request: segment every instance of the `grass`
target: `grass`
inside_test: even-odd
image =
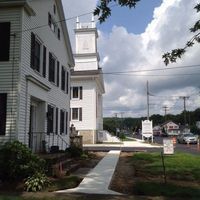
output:
[[[170,184],[146,182],[138,182],[134,187],[134,193],[137,195],[142,195],[157,196],[176,197],[183,197],[184,199],[188,199],[196,197],[199,197],[200,199],[200,189],[191,187],[188,187],[178,186],[174,184]]]
[[[60,190],[72,188],[74,188],[78,186],[82,179],[76,176],[68,176],[66,177],[65,177],[53,180],[52,181],[51,185],[47,188],[46,187],[46,191],[50,192]]]
[[[174,197],[194,198],[198,197],[200,200],[200,157],[195,155],[188,154],[182,153],[177,153],[173,155],[164,156],[164,160],[166,169],[167,184],[163,184],[163,170],[162,163],[161,154],[157,153],[137,153],[132,157],[134,167],[136,171],[136,176],[138,176],[138,181],[135,182],[134,190],[134,194],[138,195],[142,195]]]
[[[176,154],[168,156],[164,156],[164,160],[166,169],[167,176],[174,179],[185,180],[197,181],[200,180],[200,157],[195,155],[180,153],[176,153]],[[148,173],[152,175],[161,175],[163,171],[161,156],[159,153],[153,153],[149,154],[145,153],[138,153],[133,156],[133,162],[136,169],[136,170],[139,168],[144,172]]]

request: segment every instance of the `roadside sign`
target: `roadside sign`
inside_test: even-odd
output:
[[[169,155],[174,154],[174,146],[173,139],[170,139],[166,138],[168,139],[163,139],[163,150],[164,154],[165,154]]]
[[[148,138],[152,137],[152,143],[153,141],[153,134],[152,121],[148,120],[144,120],[143,122],[142,120],[142,140],[143,138],[143,137]]]

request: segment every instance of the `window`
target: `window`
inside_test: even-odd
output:
[[[9,57],[10,45],[10,22],[1,22],[0,25],[0,61],[9,61]]]
[[[56,86],[60,87],[59,86],[59,82],[60,68],[60,64],[53,55],[53,54],[49,52],[49,81],[56,84]]]
[[[73,99],[82,99],[82,86],[80,87],[72,87],[72,96],[71,94],[72,98]]]
[[[56,21],[55,21],[50,13],[48,13],[48,24],[51,29],[59,40],[60,40],[60,29],[59,29],[57,24]]]
[[[0,95],[0,135],[5,135],[6,129],[6,117],[7,101],[7,94],[3,93],[1,94]]]
[[[58,108],[55,107],[51,105],[48,105],[47,118],[47,133],[54,133],[58,134],[58,113],[59,115],[58,111],[59,112]]]
[[[41,45],[41,43],[34,33],[31,33],[31,68],[35,70],[45,77],[46,77],[46,47]]]
[[[71,114],[72,113],[71,119],[74,120],[82,121],[82,108],[72,108]]]

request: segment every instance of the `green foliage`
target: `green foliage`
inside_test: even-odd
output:
[[[65,152],[70,153],[68,154],[72,157],[81,157],[82,153],[83,155],[83,150],[80,148],[73,146],[71,146],[65,150],[67,151]]]
[[[136,183],[133,188],[135,196],[136,195],[143,195],[156,196],[160,196],[173,197],[171,198],[177,197],[181,197],[185,199],[191,198],[193,197],[200,198],[200,189],[196,188],[189,187],[179,186],[172,184],[167,184],[151,182],[136,182]]]
[[[164,60],[165,65],[169,65],[167,64],[176,62],[177,58],[181,58],[184,53],[185,53],[187,48],[191,47],[196,43],[194,42],[200,43],[200,20],[197,20],[193,26],[193,27],[190,28],[190,31],[194,33],[197,32],[188,42],[187,41],[184,48],[178,48],[173,50],[169,53],[170,52],[165,53],[162,57]],[[200,10],[200,4],[198,4],[193,8],[196,9],[198,13]]]
[[[131,8],[136,6],[136,3],[140,1],[141,0],[108,0],[104,1],[106,0],[101,0],[94,11],[94,15],[97,15],[99,18],[98,19],[100,22],[101,23],[105,21],[111,14],[111,7],[112,7],[114,6],[110,4],[112,3],[116,3],[113,5],[118,5],[122,7],[126,7]]]
[[[53,180],[52,179],[51,185],[46,189],[50,192],[54,191],[67,189],[74,188],[78,186],[82,179],[80,177],[74,176],[68,176],[66,177],[57,179]]]
[[[6,143],[1,147],[0,152],[0,178],[2,181],[17,180],[22,180],[27,177],[32,175],[36,172],[43,172],[45,167],[45,161],[32,153],[29,148],[25,145],[17,141],[13,141],[15,142],[10,142]]]
[[[46,187],[50,185],[50,182],[46,175],[44,173],[36,172],[35,174],[27,178],[25,182],[25,190],[29,192],[33,192],[40,191]]]
[[[120,133],[119,136],[120,139],[123,140],[127,137],[122,133]]]

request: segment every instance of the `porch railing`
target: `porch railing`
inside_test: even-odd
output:
[[[69,144],[66,140],[66,135],[62,135],[54,133],[38,132],[29,132],[29,148],[34,152],[40,153],[43,152],[49,152],[59,150],[64,150],[70,146]]]

